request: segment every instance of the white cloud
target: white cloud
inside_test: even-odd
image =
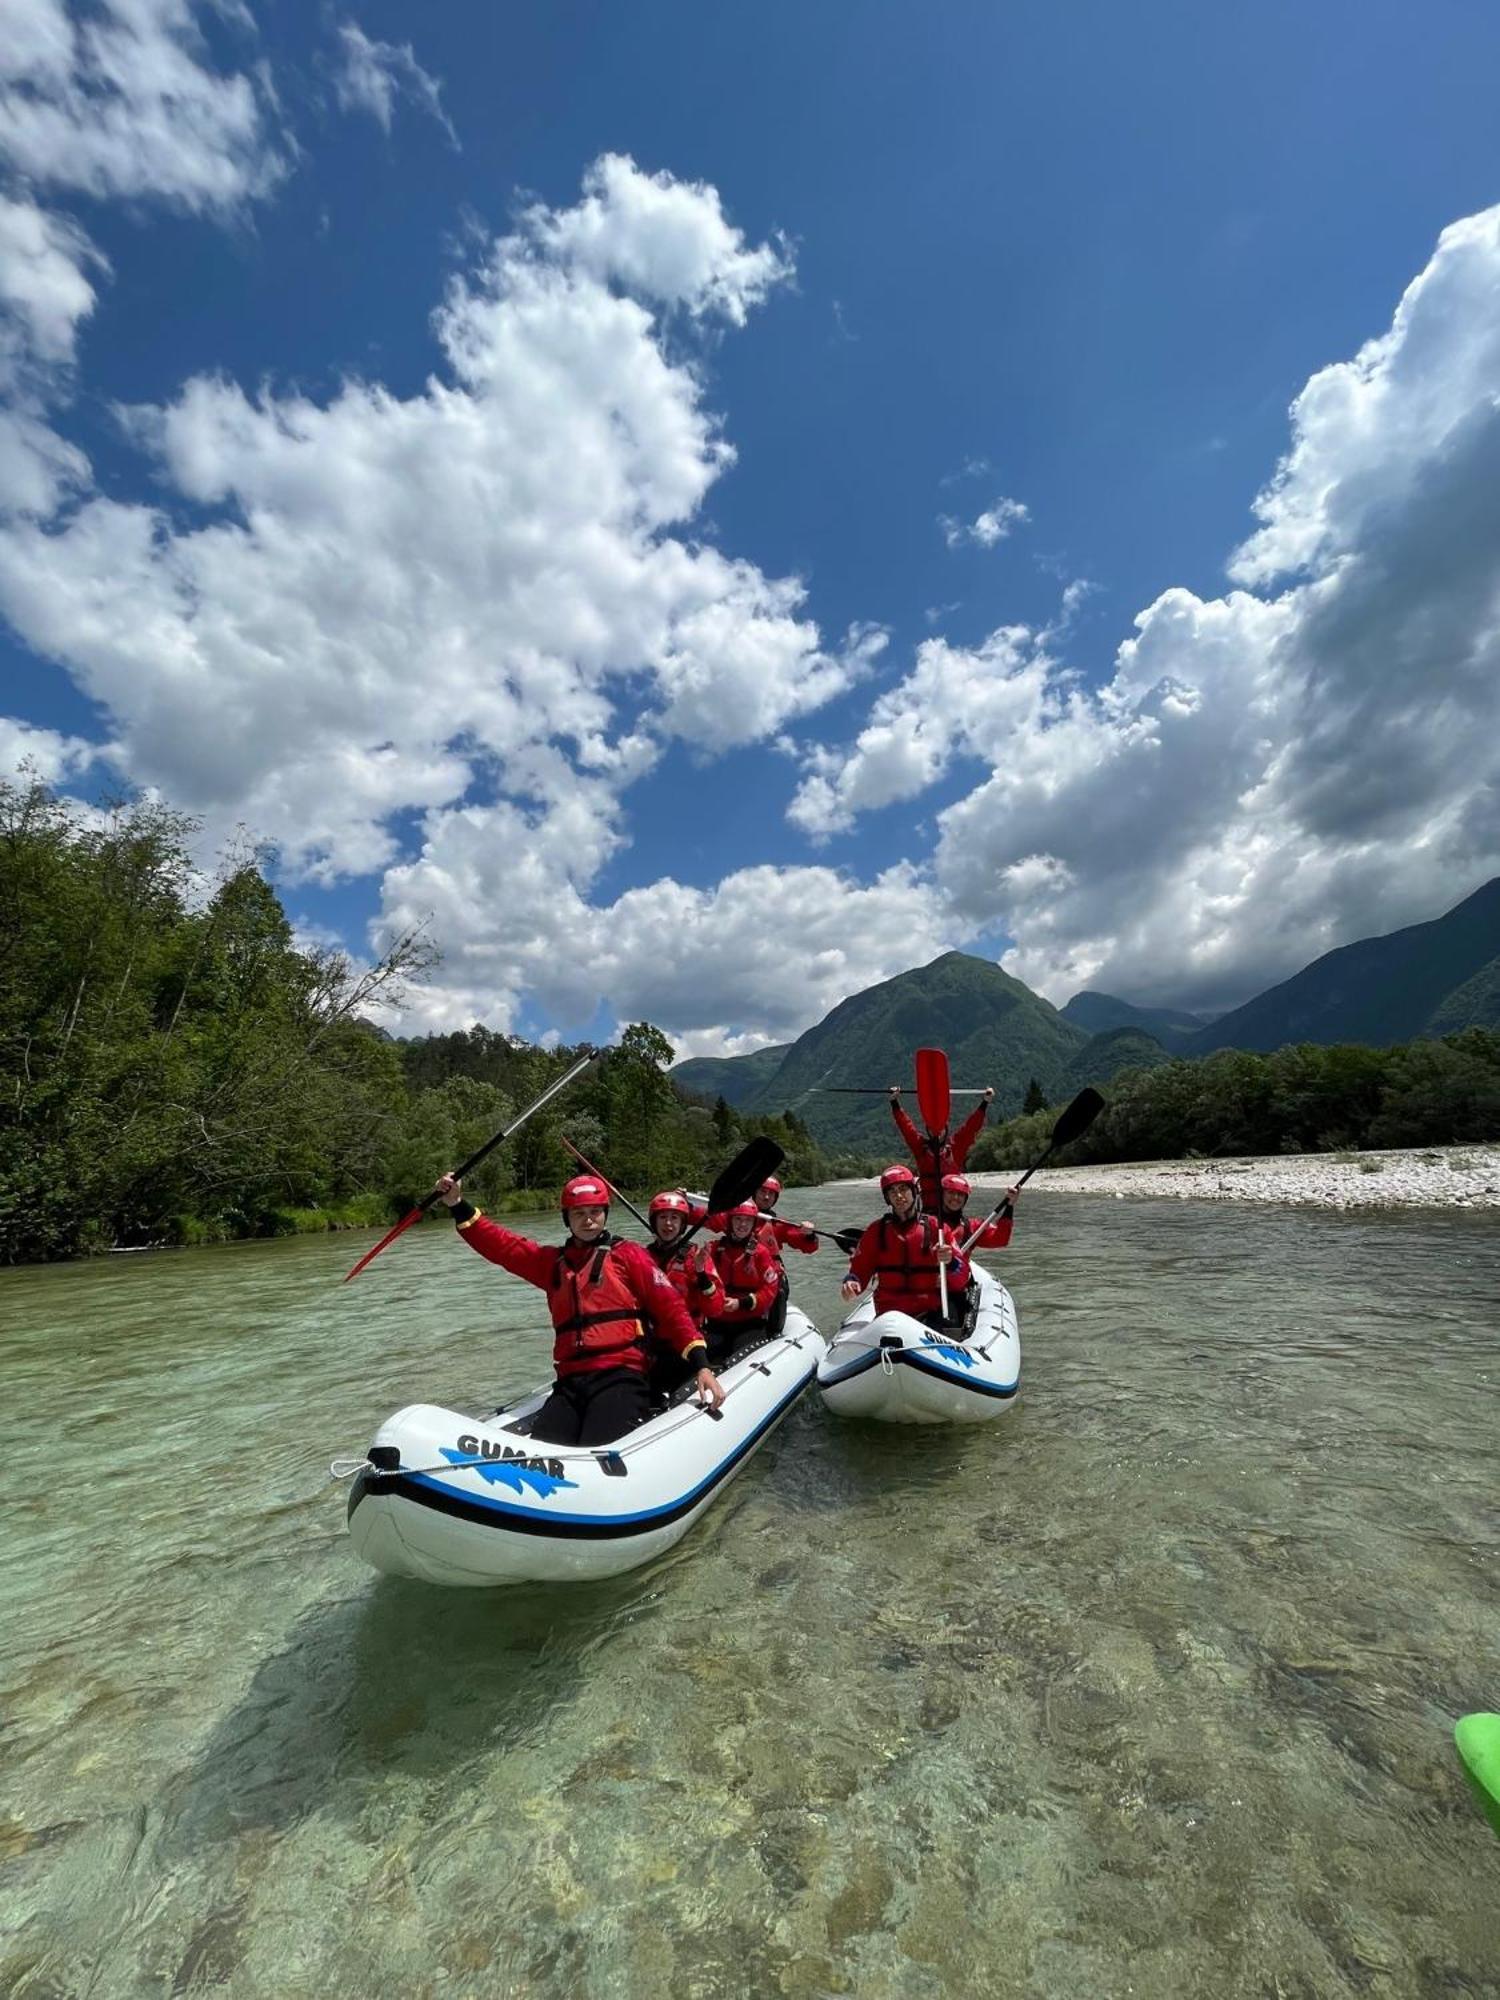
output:
[[[14,316],[25,352],[44,367],[57,367],[73,362],[77,325],[93,310],[96,295],[83,267],[103,262],[82,231],[64,217],[45,211],[28,199],[12,199],[0,191],[0,308]],[[6,386],[7,372],[0,358],[0,387]]]
[[[117,754],[128,774],[219,825],[241,819],[281,844],[288,865],[323,876],[379,870],[397,858],[391,815],[499,793],[555,816],[580,783],[607,788],[610,804],[677,733],[705,754],[772,736],[864,674],[884,635],[861,628],[831,651],[801,611],[803,588],[683,535],[731,455],[691,364],[668,357],[648,308],[598,275],[649,265],[677,304],[737,320],[774,267],[725,222],[718,198],[610,160],[591,176],[577,228],[567,213],[537,210],[451,288],[434,321],[447,369],[410,398],[355,381],[324,402],[199,376],[171,404],[124,413],[169,492],[195,503],[186,523],[161,508],[90,495],[57,520],[14,523],[0,538],[0,604],[33,647],[64,664],[117,722]],[[694,244],[692,270],[668,253],[677,238]]]
[[[152,198],[193,212],[226,211],[267,192],[286,170],[285,146],[268,131],[266,86],[252,74],[220,72],[208,66],[192,0],[106,0],[83,16],[73,16],[61,0],[9,0],[0,52],[0,153],[35,185],[79,191],[94,197]]]
[[[0,777],[14,779],[23,764],[29,765],[44,783],[56,783],[72,777],[88,766],[96,755],[96,747],[81,739],[36,726],[16,718],[0,716]]]
[[[1059,1001],[1082,985],[1205,1007],[1235,1003],[1343,941],[1435,915],[1500,868],[1500,207],[1450,227],[1400,305],[1388,334],[1311,380],[1293,408],[1293,446],[1256,508],[1261,524],[1230,565],[1239,588],[1216,600],[1170,589],[1141,614],[1104,687],[1089,692],[1050,659],[1078,596],[1043,633],[1011,628],[971,651],[924,645],[912,677],[879,699],[852,746],[812,748],[792,815],[814,835],[846,828],[862,810],[919,794],[964,755],[983,758],[989,775],[940,815],[934,877],[962,923],[1008,928],[1018,942],[1006,966]]]
[[[589,1021],[601,1002],[620,1022],[645,1018],[660,1024],[684,1051],[711,1052],[791,1039],[849,993],[930,957],[959,941],[953,920],[917,869],[902,862],[865,886],[832,869],[760,866],[736,871],[709,891],[666,880],[630,890],[606,906],[590,904],[579,888],[615,837],[596,800],[582,799],[568,823],[555,812],[529,819],[508,804],[429,815],[421,856],[386,875],[381,938],[429,915],[445,956],[433,983],[417,997],[412,1020],[421,1027],[448,1028],[479,1020],[511,1026],[523,997],[575,1025]]]
[[[387,133],[391,130],[397,98],[405,96],[430,115],[443,127],[456,150],[460,146],[457,134],[441,103],[441,84],[418,63],[411,45],[370,40],[353,20],[339,25],[340,64],[335,76],[335,92],[342,108],[368,111]]]
[[[583,201],[564,211],[535,206],[525,218],[530,232],[550,255],[587,274],[696,315],[719,314],[739,327],[772,288],[793,276],[793,262],[785,244],[749,246],[742,232],[725,219],[717,190],[707,184],[683,182],[664,172],[644,175],[626,155],[606,154],[586,174]]]
[[[939,524],[949,549],[970,544],[988,549],[994,547],[1029,519],[1029,510],[1025,503],[1001,495],[971,523],[965,523],[949,515],[939,516]]]

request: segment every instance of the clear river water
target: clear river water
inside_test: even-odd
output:
[[[610,1997],[1023,1995],[1212,2000],[1500,1994],[1500,1846],[1469,1800],[1450,1742],[1459,1713],[1500,1706],[1500,1233],[1492,1218],[1436,1213],[1377,1216],[1041,1195],[1024,1202],[1012,1249],[992,1260],[1017,1295],[1025,1357],[1019,1406],[967,1434],[839,1425],[810,1393],[702,1523],[658,1566],[603,1586],[453,1593],[377,1577],[353,1559],[328,1459],[362,1449],[385,1414],[416,1399],[479,1410],[548,1373],[537,1296],[469,1254],[444,1225],[412,1233],[345,1289],[337,1281],[369,1238],[335,1236],[0,1273],[0,1350],[6,1405],[0,1581],[0,1994],[19,2000],[188,1996]],[[842,1259],[832,1247],[793,1264],[795,1295],[831,1331]],[[831,1187],[783,1205],[831,1224],[866,1219],[869,1191]]]

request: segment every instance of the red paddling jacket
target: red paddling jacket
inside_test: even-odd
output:
[[[707,1245],[674,1243],[670,1245],[653,1240],[646,1248],[649,1256],[674,1288],[687,1311],[701,1328],[707,1320],[717,1317],[722,1309],[723,1294],[713,1257]]]
[[[726,1235],[714,1244],[714,1260],[723,1289],[723,1302],[719,1317],[721,1325],[764,1319],[769,1315],[778,1293],[780,1281],[779,1267],[773,1253],[757,1234],[752,1234],[746,1243],[734,1243]]]
[[[553,1363],[559,1377],[622,1368],[645,1374],[650,1365],[648,1342],[653,1335],[696,1366],[707,1365],[706,1343],[674,1287],[641,1244],[604,1235],[595,1245],[546,1246],[511,1232],[474,1209],[464,1216],[465,1202],[454,1212],[460,1233],[480,1255],[546,1292],[555,1332]]]
[[[932,1214],[939,1213],[941,1204],[940,1179],[946,1174],[962,1172],[969,1153],[985,1122],[989,1105],[983,1100],[950,1138],[931,1137],[921,1131],[897,1101],[892,1099],[893,1118],[917,1165],[924,1207]]]
[[[805,1254],[815,1254],[819,1248],[819,1239],[814,1231],[799,1224],[773,1216],[758,1226],[757,1234],[779,1260],[781,1249],[789,1247]]]
[[[903,1225],[888,1213],[870,1224],[863,1233],[850,1262],[849,1275],[865,1285],[874,1277],[876,1312],[900,1311],[916,1317],[941,1308],[936,1250],[947,1234],[931,1215],[919,1214]]]
[[[974,1244],[973,1249],[997,1249],[1006,1247],[1010,1241],[1013,1224],[1013,1216],[988,1218]],[[973,1234],[976,1224],[965,1214],[956,1220],[945,1216],[942,1226],[945,1234],[957,1253]],[[968,1283],[971,1273],[970,1261],[967,1256],[956,1254],[948,1269],[949,1290],[960,1288]]]

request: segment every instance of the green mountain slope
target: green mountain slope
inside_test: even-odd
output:
[[[954,1087],[992,1085],[997,1093],[993,1116],[1009,1116],[1019,1109],[1032,1076],[1051,1095],[1061,1091],[1071,1063],[1090,1038],[1043,999],[989,961],[951,951],[930,963],[846,999],[792,1045],[775,1075],[744,1107],[768,1113],[793,1108],[821,1141],[882,1150],[895,1136],[886,1099],[819,1094],[820,1085],[911,1086],[913,1051],[924,1045],[947,1050]],[[963,1116],[974,1100],[956,1100],[955,1118]]]
[[[1058,1101],[1069,1098],[1086,1085],[1100,1087],[1123,1070],[1152,1068],[1171,1061],[1173,1056],[1153,1035],[1138,1027],[1125,1026],[1097,1034],[1076,1054],[1066,1073]]]
[[[1190,1036],[1210,1025],[1206,1018],[1182,1010],[1162,1008],[1141,1008],[1107,994],[1086,990],[1073,996],[1060,1011],[1063,1017],[1095,1036],[1117,1029],[1128,1028],[1139,1029],[1156,1038],[1164,1048],[1175,1050]]]
[[[1500,1029],[1500,956],[1497,956],[1443,998],[1423,1029],[1426,1036],[1436,1038],[1474,1026]]]
[[[1270,1051],[1290,1043],[1389,1045],[1477,1023],[1455,1017],[1464,1007],[1457,997],[1474,981],[1473,1005],[1486,1006],[1484,972],[1500,953],[1500,880],[1498,876],[1440,918],[1346,946],[1324,955],[1291,978],[1226,1015],[1182,1044],[1181,1053],[1195,1057],[1223,1048]]]
[[[690,1058],[674,1066],[670,1073],[672,1082],[686,1093],[712,1102],[721,1095],[731,1106],[740,1107],[773,1079],[791,1044],[770,1046],[741,1056],[721,1058]]]

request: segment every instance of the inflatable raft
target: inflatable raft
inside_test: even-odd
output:
[[[938,1331],[901,1312],[875,1315],[873,1297],[867,1296],[843,1323],[818,1366],[818,1385],[827,1408],[840,1416],[919,1424],[989,1422],[1014,1406],[1020,1383],[1020,1340],[1015,1305],[1003,1285],[975,1265],[967,1317],[952,1333]]]
[[[381,1426],[350,1490],[348,1529],[356,1553],[378,1570],[443,1585],[484,1586],[544,1581],[585,1581],[613,1576],[648,1562],[675,1545],[773,1431],[811,1382],[827,1345],[804,1314],[792,1305],[784,1331],[749,1349],[719,1372],[726,1396],[721,1411],[707,1412],[692,1391],[611,1446],[556,1446],[531,1440],[528,1428],[547,1396],[545,1388],[513,1407],[481,1420],[428,1404],[402,1409]]]

